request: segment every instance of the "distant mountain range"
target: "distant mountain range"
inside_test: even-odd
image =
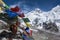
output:
[[[50,11],[46,12],[43,11],[38,8],[36,8],[36,9],[29,12],[30,13],[25,14],[25,16],[29,18],[34,29],[42,29],[44,32],[43,26],[43,22],[49,23],[50,22],[54,23],[58,26],[55,28],[58,28],[59,32],[59,33],[55,33],[58,34],[60,33],[60,9],[60,5],[57,5],[57,6],[51,9]],[[51,33],[55,34],[54,33],[55,32],[51,32],[47,30],[46,30],[46,32]]]
[[[27,17],[30,19],[32,25],[33,23],[36,18],[38,19],[38,23],[49,22],[50,21],[52,22],[56,22],[60,23],[60,5],[57,5],[57,6],[51,9],[50,11],[46,12],[43,11],[38,8],[35,8],[37,9],[30,11],[32,12],[27,13],[26,16]]]

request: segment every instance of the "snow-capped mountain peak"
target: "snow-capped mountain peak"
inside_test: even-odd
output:
[[[51,8],[53,9],[47,12],[41,11],[41,9],[37,8],[34,9],[36,10],[33,10],[30,12],[26,14],[26,18],[27,16],[30,20],[32,24],[34,22],[34,20],[38,19],[38,25],[39,23],[48,22],[46,21],[50,22],[48,21],[57,22],[57,20],[60,20],[60,5],[55,6],[57,7]]]
[[[41,11],[39,8],[35,8],[37,9],[30,11],[32,12],[27,13],[26,16],[30,19],[31,23],[35,21],[33,20],[37,20],[41,23],[46,21],[46,17],[45,16],[46,12]]]
[[[40,13],[42,13],[41,9],[37,8],[36,7],[35,12]]]

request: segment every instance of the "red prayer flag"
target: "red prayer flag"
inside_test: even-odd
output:
[[[18,16],[22,18],[25,17],[24,13],[22,13]]]
[[[18,6],[14,7],[16,8],[11,8],[11,11],[15,12],[19,12],[19,10],[20,10]]]
[[[32,36],[32,30],[30,30],[30,36]]]

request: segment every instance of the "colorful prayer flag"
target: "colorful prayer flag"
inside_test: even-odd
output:
[[[30,30],[30,36],[32,36],[32,30]]]
[[[10,7],[8,6],[1,0],[0,0],[0,4],[1,4],[7,9]]]
[[[0,4],[6,4],[1,0],[0,0]]]
[[[5,9],[9,9],[9,6],[5,5]]]
[[[26,26],[29,27],[32,25],[28,22],[25,22]]]
[[[16,8],[11,8],[11,11],[15,12],[19,12],[19,10],[20,10],[18,6],[14,7]]]
[[[25,17],[24,13],[22,13],[18,16],[22,18]]]
[[[17,16],[17,13],[13,12],[9,10],[5,10],[10,18],[13,18]]]
[[[0,7],[0,11],[2,11],[2,7]]]
[[[31,21],[27,18],[23,18],[23,21],[25,22],[29,22]]]
[[[25,30],[27,33],[30,33],[30,30],[27,26]]]

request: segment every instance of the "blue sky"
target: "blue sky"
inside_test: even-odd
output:
[[[8,5],[18,4],[19,2],[19,4],[21,8],[21,9],[25,10],[25,9],[29,11],[30,10],[32,10],[36,8],[39,8],[44,11],[48,11],[52,9],[54,7],[58,5],[60,5],[60,0],[7,0],[9,1],[5,0],[3,1]]]

